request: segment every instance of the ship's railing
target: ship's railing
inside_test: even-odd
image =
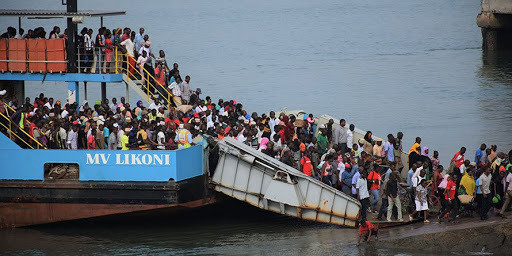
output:
[[[166,101],[165,107],[170,110],[174,95],[170,91],[165,85],[160,84],[156,78],[146,69],[142,66],[130,55],[126,53],[121,52],[117,46],[114,52],[115,53],[114,58],[116,59],[115,64],[115,70],[118,74],[122,72],[126,73],[128,78],[136,81],[141,85],[143,90],[147,96],[148,101],[153,97],[157,98],[156,92]],[[173,102],[178,106],[181,102]]]
[[[38,141],[32,136],[23,129],[22,129],[16,124],[7,116],[2,113],[0,113],[0,118],[1,120],[5,120],[7,122],[1,121],[0,120],[0,125],[7,130],[8,135],[10,139],[16,142],[16,140],[23,145],[19,145],[22,146],[26,146],[26,148],[37,149],[46,149],[46,148],[42,143]],[[26,138],[21,138],[24,136],[21,136],[13,130],[13,128],[17,130],[19,132],[26,136]]]
[[[113,46],[110,53],[104,51],[108,48],[104,47],[98,47],[94,46],[92,47],[77,47],[77,73],[96,74],[116,74],[120,71],[115,69],[119,64],[118,62],[122,62],[121,56],[116,56],[115,52],[117,48],[116,46]]]

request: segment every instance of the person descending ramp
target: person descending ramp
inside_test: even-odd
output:
[[[351,197],[303,173],[232,138],[226,137],[218,143],[221,155],[212,180],[215,190],[232,197],[263,209],[285,215],[318,222],[327,223],[351,227],[355,227],[361,207],[360,203]]]

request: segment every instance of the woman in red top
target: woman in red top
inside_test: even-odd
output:
[[[112,60],[113,47],[113,43],[110,39],[110,38],[112,35],[109,29],[106,31],[105,42],[105,65],[105,73],[110,73],[110,63]]]
[[[449,212],[450,212],[451,221],[454,222],[456,217],[457,213],[459,207],[456,198],[455,200],[456,192],[456,183],[453,181],[457,179],[456,178],[452,176],[448,176],[448,181],[444,194],[446,200],[444,201],[448,204],[446,206],[439,216],[439,221],[441,222],[445,215]]]

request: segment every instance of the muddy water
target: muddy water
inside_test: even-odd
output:
[[[192,75],[191,87],[198,87],[214,98],[233,98],[243,103],[248,110],[262,112],[285,107],[333,115],[366,130],[371,129],[378,137],[400,130],[405,133],[404,148],[410,147],[415,136],[422,136],[424,145],[440,152],[443,164],[448,165],[448,160],[461,145],[467,146],[470,159],[481,142],[498,145],[500,149],[508,149],[512,130],[512,58],[508,55],[492,56],[481,53],[481,32],[474,22],[481,1],[410,0],[368,1],[323,0],[319,1],[270,1],[228,0],[206,1],[191,0],[121,1],[88,0],[79,2],[79,9],[127,10],[127,15],[122,17],[104,17],[106,27],[145,27],[155,49],[166,49],[168,62],[178,62],[183,75]],[[235,214],[237,207],[228,212],[207,211],[199,218],[184,217],[168,223],[133,223],[122,225],[76,225],[54,226],[31,229],[0,230],[0,252],[15,254],[90,254],[101,255],[124,254],[210,254],[357,255],[403,255],[430,254],[411,246],[410,250],[390,251],[382,249],[361,250],[353,246],[355,230],[313,224],[252,211]],[[34,97],[41,92],[61,100],[67,96],[67,84],[52,82],[27,82],[27,96]],[[27,2],[35,9],[63,9],[59,0],[3,1],[2,8],[19,9],[28,8]],[[63,19],[41,20],[22,19],[24,29],[44,26],[48,32],[54,25],[65,26]],[[124,84],[109,84],[107,97],[125,96]],[[100,91],[98,84],[89,84],[88,101],[99,99]],[[17,26],[18,18],[0,17],[0,27]],[[98,28],[99,19],[86,18],[82,26]],[[132,91],[131,103],[137,101]]]
[[[17,255],[21,254],[32,255],[73,255],[77,254],[98,255],[140,255],[149,254],[172,255],[430,255],[431,252],[423,250],[419,251],[384,249],[372,246],[355,246],[356,230],[312,223],[269,213],[237,202],[207,208],[202,211],[166,221],[153,222],[141,219],[138,223],[85,221],[56,225],[50,225],[31,228],[11,229],[0,230],[0,247],[3,254]],[[391,236],[401,228],[382,232],[381,239]],[[409,227],[402,230],[407,231]]]

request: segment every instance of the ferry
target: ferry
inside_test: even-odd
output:
[[[361,203],[351,197],[278,161],[231,138],[215,142],[220,148],[220,160],[211,178],[209,174],[208,150],[200,144],[185,149],[173,150],[60,150],[48,149],[18,126],[6,115],[0,113],[0,164],[0,227],[19,227],[109,216],[124,216],[136,213],[140,216],[150,216],[166,214],[199,208],[216,203],[225,195],[272,212],[313,221],[351,227],[355,227],[360,214]],[[82,57],[73,42],[62,39],[10,39],[0,39],[0,91],[5,89],[15,94],[19,102],[25,101],[24,81],[59,81],[68,83],[68,103],[80,102],[79,87],[83,85],[87,91],[87,82],[101,82],[101,100],[105,99],[109,83],[124,83],[126,87],[126,100],[129,101],[129,87],[149,104],[157,96],[163,99],[166,109],[170,109],[174,96],[165,87],[150,81],[155,80],[147,70],[137,67],[129,61],[131,57],[115,49],[111,72],[105,74],[100,67],[95,73],[83,72]],[[0,10],[0,15],[19,16],[35,18],[68,18],[68,37],[72,37],[77,28],[76,24],[82,22],[85,17],[100,17],[112,15],[124,15],[124,12],[77,11],[76,0],[67,0],[67,11]],[[145,86],[141,86],[141,77],[148,77]],[[304,115],[303,111],[289,114]]]
[[[208,176],[205,166],[203,146],[199,145],[179,150],[141,150],[133,151],[111,150],[56,150],[48,149],[11,121],[8,115],[0,114],[0,129],[5,133],[0,133],[0,227],[19,227],[64,221],[138,212],[150,213],[163,210],[167,213],[209,205],[215,203],[217,199],[208,189]],[[103,73],[101,67],[97,73],[84,73],[80,54],[75,45],[65,39],[0,39],[0,90],[6,90],[17,98],[19,102],[24,102],[25,94],[24,81],[59,81],[68,83],[68,103],[80,102],[79,87],[83,85],[87,91],[87,82],[101,82],[101,100],[106,98],[108,83],[126,83],[126,98],[129,102],[129,87],[136,91],[146,102],[151,103],[155,92],[166,92],[165,88],[157,88],[157,84],[148,83],[147,90],[143,91],[139,87],[141,76],[149,75],[145,69],[142,74],[137,67],[138,75],[126,76],[130,63],[116,49],[114,65],[115,70],[109,73]],[[103,16],[124,15],[126,12],[90,11],[77,12],[76,7],[76,0],[67,0],[68,11],[0,10],[0,16],[18,16],[21,24],[21,17],[38,18],[67,18],[69,37],[76,32],[77,24],[85,17],[100,17],[103,24]],[[169,108],[171,94],[160,93]]]

